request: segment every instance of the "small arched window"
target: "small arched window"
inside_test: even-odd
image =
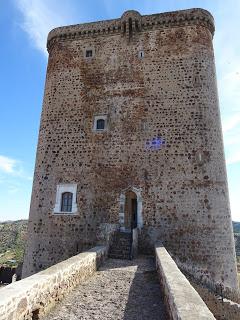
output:
[[[105,120],[103,119],[98,119],[96,123],[96,129],[99,130],[104,130],[105,128]]]
[[[70,192],[64,192],[63,194],[62,192],[61,205],[61,212],[72,212],[72,206],[73,194]]]
[[[94,116],[93,131],[97,132],[100,131],[98,132],[103,132],[107,130],[107,117],[106,113],[105,115],[101,114],[103,115],[98,115]]]

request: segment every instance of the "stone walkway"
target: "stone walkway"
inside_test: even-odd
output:
[[[45,320],[105,320],[109,319],[114,320],[168,320],[164,306],[153,258],[149,257],[141,257],[132,261],[126,260],[108,259],[105,263],[95,275],[77,287],[61,302],[43,319]]]

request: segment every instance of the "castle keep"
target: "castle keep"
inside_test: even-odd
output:
[[[118,19],[57,28],[49,33],[47,44],[49,57],[36,161],[29,221],[29,236],[23,270],[25,277],[91,247],[97,242],[96,233],[102,223],[118,224],[122,233],[137,227],[138,233],[138,252],[151,253],[155,242],[161,240],[179,265],[197,276],[209,278],[233,288],[237,285],[234,244],[229,203],[219,110],[212,40],[214,32],[214,22],[210,13],[200,8],[180,11],[142,16],[137,11],[127,11]]]

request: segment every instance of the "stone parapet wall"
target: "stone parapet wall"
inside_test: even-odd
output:
[[[132,237],[131,252],[131,257],[136,258],[138,253],[138,229],[136,228],[135,227],[132,231]]]
[[[166,250],[163,245],[158,243],[155,247],[157,269],[160,279],[165,298],[165,302],[168,307],[170,318],[174,320],[207,320],[216,319],[207,307],[199,295],[178,268],[176,264]]]
[[[77,285],[82,281],[94,274],[102,260],[104,259],[107,254],[107,249],[103,246],[98,246],[86,252],[81,253],[34,275],[22,280],[9,285],[1,289],[0,296],[0,320],[22,320],[39,319],[44,314],[57,302]]]

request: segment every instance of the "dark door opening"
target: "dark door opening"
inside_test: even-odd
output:
[[[125,207],[125,215],[124,219],[125,223],[125,228],[126,230],[130,230],[136,228],[137,226],[137,198],[136,194],[132,191],[128,191],[126,194]]]
[[[133,229],[137,227],[137,199],[132,199],[132,220],[131,229]]]

